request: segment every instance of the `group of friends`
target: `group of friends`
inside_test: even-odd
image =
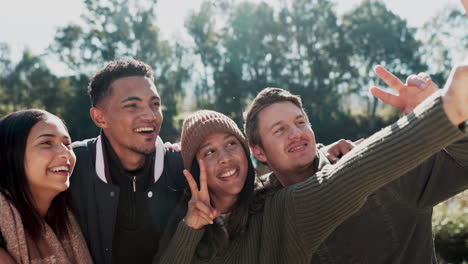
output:
[[[107,64],[91,78],[88,89],[91,101],[90,118],[102,130],[96,138],[73,143],[63,121],[45,110],[31,109],[11,113],[0,120],[0,263],[325,263],[436,263],[431,227],[432,207],[468,188],[468,63],[454,67],[443,89],[439,89],[426,74],[410,75],[405,84],[380,65],[375,68],[376,74],[398,94],[394,95],[374,86],[370,91],[373,95],[402,111],[404,116],[392,125],[381,130],[358,144],[347,140],[341,140],[329,146],[318,146],[300,97],[280,88],[264,88],[253,100],[244,112],[244,134],[232,119],[221,113],[209,110],[196,111],[185,119],[182,128],[180,148],[166,146],[158,135],[163,119],[161,98],[154,83],[152,68],[143,62],[125,58]],[[250,154],[272,170],[268,175],[257,175]]]

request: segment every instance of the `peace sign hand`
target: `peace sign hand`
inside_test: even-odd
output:
[[[401,110],[406,115],[413,111],[416,106],[440,89],[432,81],[430,77],[427,73],[420,73],[417,75],[410,75],[407,79],[406,83],[404,83],[394,75],[382,66],[380,64],[374,68],[375,73],[390,87],[398,94],[396,95],[385,91],[377,87],[372,87],[370,90],[371,94],[378,98],[385,103],[393,106]]]
[[[199,160],[200,172],[200,191],[198,188],[197,184],[188,170],[183,171],[185,177],[190,187],[191,192],[192,196],[188,204],[188,210],[184,220],[187,226],[195,229],[199,229],[209,224],[213,224],[213,220],[221,214],[211,206],[207,183],[206,168],[202,160]]]

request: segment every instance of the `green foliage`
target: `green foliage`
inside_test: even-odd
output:
[[[421,55],[419,52],[421,43],[415,39],[416,29],[408,27],[406,20],[401,18],[387,9],[381,1],[365,0],[353,10],[343,16],[343,26],[347,41],[351,42],[352,50],[352,55],[351,60],[356,69],[359,73],[359,76],[353,84],[365,89],[365,98],[369,99],[368,106],[368,115],[370,119],[369,126],[370,131],[376,130],[376,115],[378,103],[378,98],[368,98],[367,88],[372,84],[371,80],[376,79],[372,69],[378,64],[382,64],[392,71],[395,75],[404,80],[409,74],[416,74],[426,70],[426,66],[421,61]],[[380,85],[379,79],[376,85]]]
[[[466,30],[468,27],[468,20],[463,12],[457,8],[449,7],[440,11],[419,30],[419,34],[423,42],[422,52],[423,54],[422,58],[429,66],[429,72],[432,76],[432,78],[439,86],[443,85],[450,72],[453,65],[458,62],[466,56],[466,51],[468,48],[468,34]]]
[[[346,55],[351,50],[344,40],[342,31],[337,22],[337,18],[329,1],[298,1],[292,1],[292,7],[284,6],[277,10],[264,2],[260,3],[244,2],[234,4],[227,10],[219,10],[209,2],[204,2],[199,11],[191,14],[186,23],[187,28],[195,42],[193,53],[200,56],[203,69],[196,84],[195,95],[199,107],[210,107],[230,115],[238,124],[242,123],[242,111],[252,98],[264,87],[282,87],[302,96],[306,109],[311,115],[312,123],[320,127],[337,121],[334,117],[346,116],[339,108],[341,95],[340,91],[351,80],[353,70],[350,66]]]
[[[96,135],[98,131],[89,118],[89,104],[86,94],[88,78],[110,60],[131,57],[147,62],[155,70],[155,83],[162,98],[164,119],[161,135],[165,140],[174,140],[178,137],[182,113],[192,109],[207,108],[220,111],[232,117],[238,124],[242,126],[242,111],[255,95],[264,87],[281,87],[301,96],[319,141],[326,143],[342,138],[355,139],[368,136],[378,128],[387,125],[398,116],[397,112],[387,111],[385,115],[378,116],[377,100],[372,101],[366,95],[357,103],[352,101],[353,109],[349,104],[349,95],[358,93],[362,96],[375,78],[372,69],[376,64],[383,64],[403,80],[407,75],[427,69],[420,57],[431,58],[432,53],[416,39],[416,29],[408,27],[406,21],[388,10],[380,1],[367,0],[341,17],[337,16],[331,0],[290,0],[271,2],[227,1],[206,1],[185,20],[185,28],[194,41],[189,47],[162,39],[156,21],[156,0],[84,0],[85,10],[79,23],[64,25],[58,29],[49,50],[75,73],[68,77],[59,77],[52,74],[41,58],[26,51],[18,64],[11,61],[8,45],[0,44],[0,114],[31,107],[43,107],[63,117],[67,122],[73,137],[78,140]],[[467,48],[468,42],[465,32],[453,32],[452,27],[464,28],[460,13],[445,11],[423,29],[430,37],[427,43],[442,51],[442,59],[423,60],[428,63],[441,62],[440,71],[434,72],[434,79],[444,80],[452,56],[443,45],[442,36],[462,35],[461,47]]]
[[[442,263],[448,262],[449,263],[464,263],[468,262],[468,209],[465,208],[468,204],[468,196],[460,195],[446,203],[440,205],[435,208],[433,218],[433,224],[434,240],[437,253]],[[466,204],[464,206],[460,205],[456,208],[451,210],[447,208],[453,207],[453,203],[457,201],[462,204]]]
[[[27,108],[46,108],[50,111],[59,115],[63,114],[65,101],[69,98],[70,94],[68,89],[70,81],[66,78],[61,78],[52,74],[41,58],[36,56],[25,50],[20,61],[15,65],[6,59],[4,59],[1,66],[4,70],[2,75],[0,75],[0,115],[4,115],[11,112]]]
[[[161,135],[165,140],[172,140],[177,133],[177,129],[174,125],[174,118],[178,112],[178,104],[182,99],[184,95],[182,87],[189,77],[189,65],[182,59],[185,49],[177,43],[173,46],[167,41],[160,38],[159,30],[155,23],[156,1],[148,0],[111,0],[107,1],[95,0],[84,0],[86,12],[82,16],[81,24],[72,24],[64,26],[57,31],[54,42],[51,46],[51,50],[59,55],[60,59],[80,76],[76,84],[82,86],[72,88],[80,98],[74,111],[79,111],[79,116],[88,115],[89,104],[82,104],[85,100],[81,97],[85,91],[86,84],[80,75],[90,76],[109,61],[129,57],[144,61],[153,68],[155,75],[155,83],[162,98],[164,119]],[[83,118],[78,119],[72,118],[67,122],[74,127],[81,127],[77,121],[84,122]],[[85,131],[78,133],[80,139],[82,135],[88,135],[96,130],[87,127]]]

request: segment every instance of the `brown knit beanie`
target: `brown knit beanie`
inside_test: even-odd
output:
[[[235,122],[230,118],[225,115],[215,111],[205,110],[200,110],[188,116],[184,121],[182,129],[181,140],[182,155],[185,169],[190,170],[199,147],[206,137],[215,132],[223,132],[230,133],[238,139],[248,154],[249,150],[247,142],[245,138]]]

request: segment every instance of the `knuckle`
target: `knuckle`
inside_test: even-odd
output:
[[[411,80],[417,79],[417,76],[413,74],[412,74],[408,76],[406,80],[407,80],[407,82]]]
[[[466,63],[462,64],[460,64],[456,66],[454,70],[455,70],[455,73],[462,74],[468,74],[468,64]]]
[[[429,74],[425,72],[421,72],[417,75],[424,78],[425,77],[429,77]]]

